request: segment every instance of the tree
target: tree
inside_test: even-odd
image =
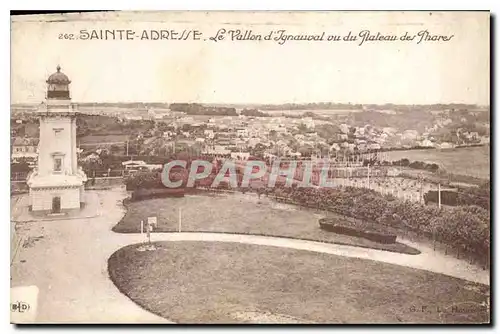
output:
[[[11,176],[15,176],[20,174],[13,174],[16,173],[21,173],[23,176],[31,171],[31,167],[28,161],[28,159],[24,158],[20,158],[17,163],[11,163]]]
[[[278,136],[277,135],[277,131],[275,130],[270,130],[269,133],[269,139],[275,141],[276,141]]]
[[[119,154],[122,150],[122,146],[120,145],[112,144],[110,148],[111,155],[112,154]]]
[[[260,111],[256,109],[243,109],[240,114],[241,115],[255,117],[270,117],[271,115]]]
[[[192,124],[183,124],[181,128],[182,131],[187,132],[191,132],[193,129],[191,125]]]
[[[302,154],[301,155],[301,156],[306,157],[312,156],[311,155],[313,151],[313,148],[309,146],[300,146],[297,151]]]
[[[318,135],[319,136],[328,140],[329,145],[333,144],[334,141],[332,140],[335,135],[340,132],[340,130],[338,126],[329,123],[327,124],[321,124],[315,127],[315,129]]]
[[[300,123],[298,126],[299,133],[306,133],[308,130],[307,126],[303,123]]]
[[[102,164],[102,162],[101,157],[95,154],[92,154],[80,160],[79,164],[81,165],[83,169],[90,172],[91,173],[90,177],[94,175],[96,171],[101,170],[103,169]]]
[[[261,144],[262,143],[257,143],[253,149],[252,151],[252,155],[259,157],[263,157],[265,150],[266,152],[267,147]]]

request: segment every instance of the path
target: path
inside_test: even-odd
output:
[[[460,278],[471,281],[489,285],[489,276],[488,272],[453,257],[441,255],[430,248],[423,249],[420,245],[406,241],[402,241],[422,251],[420,255],[411,255],[359,247],[326,243],[304,240],[276,237],[240,234],[209,233],[207,232],[183,232],[181,233],[156,233],[152,234],[151,241],[200,241],[233,242],[257,245],[283,247],[357,258],[377,261],[430,271]],[[124,239],[128,241],[125,244],[144,242],[146,237],[135,234],[127,234]]]
[[[39,240],[33,239],[31,247],[22,248],[11,267],[11,287],[29,286],[33,285],[39,288],[37,323],[164,323],[168,321],[142,309],[118,291],[107,275],[107,261],[110,255],[123,246],[144,241],[146,236],[138,234],[120,234],[109,231],[125,213],[120,201],[127,195],[123,190],[117,189],[98,192],[102,207],[101,216],[85,219],[33,222],[24,223],[25,238],[43,236]],[[380,261],[446,274],[476,282],[489,284],[489,272],[477,269],[466,262],[411,243],[423,252],[418,255],[409,255],[355,247],[294,239],[248,235],[213,233],[156,233],[151,236],[153,241],[170,241],[197,240],[227,242],[235,242],[291,248]]]
[[[111,227],[120,219],[124,212],[120,204],[126,193],[118,189],[104,192],[98,192],[103,209],[100,216],[92,218],[21,223],[21,232],[26,230],[25,239],[43,236],[30,247],[22,248],[11,267],[11,287],[36,285],[39,289],[36,323],[169,323],[165,319],[144,310],[121,294],[109,278],[107,270],[107,260],[112,253],[127,243],[123,236],[110,231]]]

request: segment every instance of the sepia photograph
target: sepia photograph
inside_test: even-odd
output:
[[[107,11],[95,12],[10,15],[10,322],[16,324],[400,324],[491,325],[490,304],[491,229],[490,62],[490,11]]]

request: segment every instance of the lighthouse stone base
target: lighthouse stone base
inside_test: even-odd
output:
[[[101,207],[101,196],[106,196],[106,191],[90,191],[86,190],[84,196],[84,203],[82,208],[62,209],[60,213],[53,213],[51,209],[47,210],[32,210],[32,202],[33,198],[28,194],[18,195],[14,201],[11,221],[18,223],[34,222],[43,221],[68,220],[83,220],[100,216],[102,210]]]
[[[87,177],[82,173],[74,175],[39,175],[35,173],[28,179],[30,201],[29,206],[33,212],[60,214],[74,210],[78,210],[84,206],[85,200],[85,196],[84,185]]]
[[[53,212],[53,202],[54,198],[59,197],[60,199],[60,212],[63,212],[74,209],[79,209],[85,204],[84,198],[81,197],[81,191],[80,187],[64,187],[42,188],[34,188],[30,188],[31,210],[39,212],[43,211],[49,213]]]

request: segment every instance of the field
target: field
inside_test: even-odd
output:
[[[490,179],[490,146],[486,146],[439,150],[437,149],[411,150],[401,151],[394,151],[386,152],[389,161],[394,161],[406,158],[412,161],[422,161],[428,163],[435,163],[446,170],[449,173],[465,175],[486,179]]]
[[[487,300],[488,287],[448,276],[385,263],[292,249],[231,243],[191,242],[167,242],[155,243],[157,249],[153,251],[139,251],[139,245],[129,245],[115,252],[108,261],[108,270],[111,278],[120,291],[142,307],[156,314],[178,323],[388,323],[470,323],[487,322],[489,318],[487,310],[483,303]]]
[[[124,134],[118,134],[116,135],[90,135],[81,137],[78,139],[81,146],[82,145],[97,145],[101,144],[108,143],[124,144],[128,139],[128,135]]]
[[[307,112],[311,112],[318,115],[323,116],[328,116],[342,114],[342,115],[351,113],[356,112],[360,112],[363,110],[347,109],[306,109],[302,110],[301,108],[296,110],[263,110],[261,111],[273,116],[290,115],[294,116],[295,115],[301,115]]]
[[[207,195],[194,195],[181,198],[166,198],[132,202],[127,205],[127,212],[123,219],[112,229],[116,232],[127,233],[140,233],[140,220],[147,221],[148,216],[156,216],[158,221],[156,232],[178,231],[178,222],[179,208],[182,208],[182,231],[240,233],[278,236],[313,240],[333,243],[344,244],[418,255],[419,251],[401,243],[389,244],[381,244],[358,237],[347,236],[321,230],[318,221],[325,214],[308,209],[277,203],[270,199],[263,196],[260,200],[252,194],[233,194]],[[328,217],[335,217],[344,223],[349,224],[343,217],[328,213]]]

